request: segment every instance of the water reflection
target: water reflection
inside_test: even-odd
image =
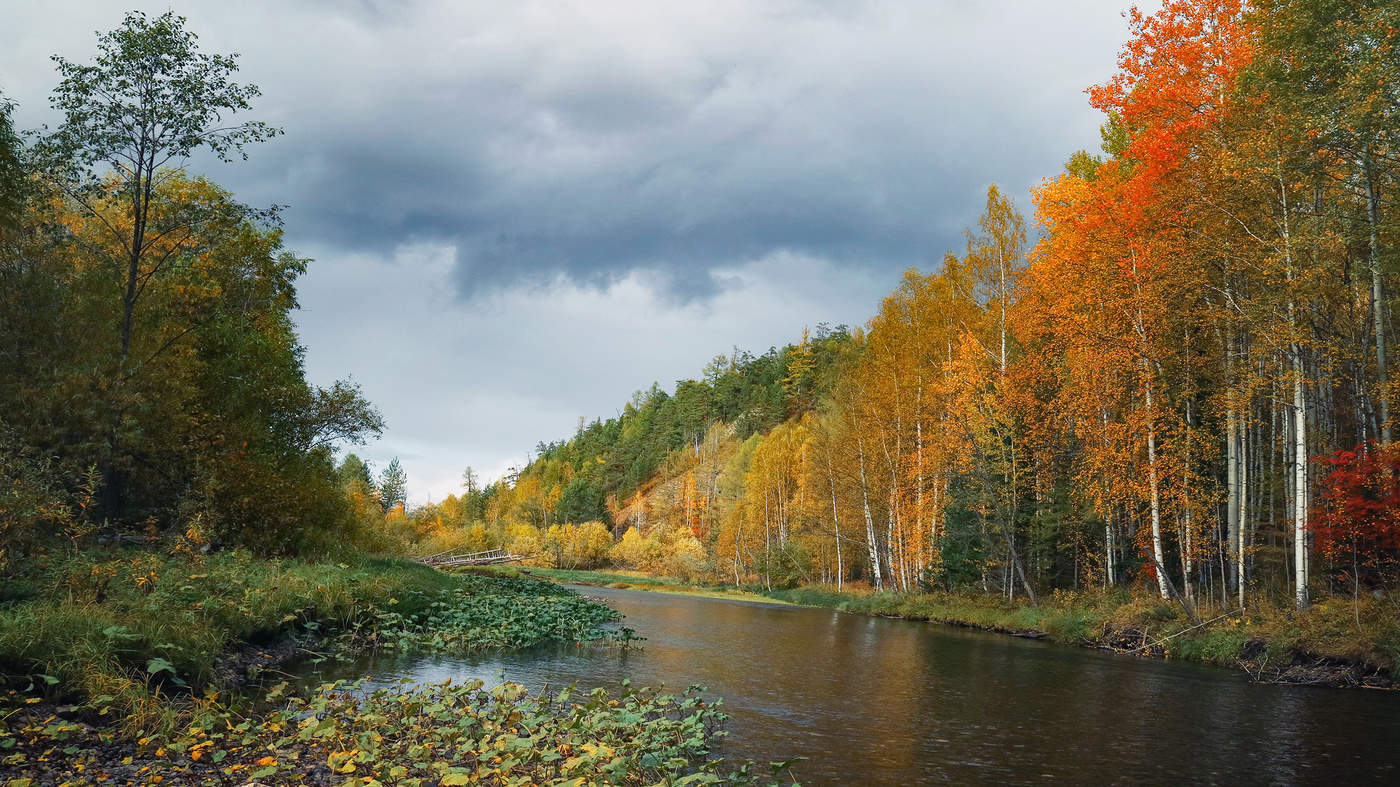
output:
[[[1103,782],[1220,782],[1281,784],[1392,781],[1400,778],[1400,695],[1251,685],[1230,671],[1135,659],[912,622],[860,617],[827,611],[606,589],[586,588],[627,616],[626,623],[647,638],[641,651],[559,649],[555,652],[457,659],[363,662],[326,676],[345,677],[370,672],[381,678],[514,680],[530,685],[616,686],[622,679],[679,690],[698,682],[724,698],[732,720],[724,754],[762,760],[807,757],[795,772],[807,784]]]

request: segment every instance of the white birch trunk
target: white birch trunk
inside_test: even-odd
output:
[[[836,489],[834,481],[834,472],[829,451],[826,456],[830,488],[835,539],[837,582],[838,593],[842,588],[844,576],[841,539]]]
[[[869,557],[874,581],[877,590],[883,589],[882,575],[879,556],[879,552],[870,504],[863,446],[863,439],[858,436],[858,454],[863,507]]]
[[[1194,573],[1193,546],[1193,532],[1192,511],[1190,497],[1190,445],[1189,432],[1191,424],[1191,405],[1188,399],[1186,425],[1188,433],[1185,465],[1182,472],[1183,508],[1183,524],[1181,536],[1184,592],[1190,602],[1195,604],[1195,596],[1192,580]]]
[[[1236,451],[1238,474],[1237,494],[1236,499],[1239,508],[1237,518],[1237,536],[1235,546],[1236,570],[1236,579],[1238,603],[1241,608],[1245,607],[1246,585],[1246,548],[1249,513],[1248,437],[1249,433],[1248,420],[1242,420],[1238,431],[1239,447]]]
[[[1376,189],[1368,155],[1365,166],[1364,178],[1366,182],[1367,210],[1369,229],[1369,250],[1370,254],[1372,315],[1376,354],[1381,439],[1383,445],[1390,444],[1392,437],[1392,429],[1390,424],[1386,336],[1385,332],[1384,295],[1381,265],[1381,247],[1378,233],[1379,213],[1379,196]]]
[[[1294,530],[1294,562],[1296,605],[1298,609],[1305,609],[1308,605],[1307,518],[1307,442],[1306,401],[1300,348],[1295,344],[1292,349],[1294,374],[1293,389],[1293,439],[1294,467],[1293,498]]]
[[[1151,531],[1154,560],[1160,595],[1164,601],[1171,598],[1166,572],[1161,527],[1161,515],[1159,477],[1156,456],[1155,412],[1151,380],[1152,368],[1148,358],[1147,336],[1142,312],[1140,287],[1136,279],[1137,269],[1135,252],[1133,252],[1132,267],[1134,278],[1134,291],[1139,301],[1133,326],[1139,338],[1142,354],[1139,360],[1143,377],[1144,401],[1147,419],[1147,442]]]
[[[907,590],[907,583],[902,559],[898,559],[895,530],[896,492],[892,486],[889,496],[888,506],[886,546],[887,550],[887,563],[890,567],[891,580],[897,587]]]
[[[1233,559],[1239,541],[1241,502],[1241,492],[1239,484],[1239,469],[1240,461],[1238,453],[1238,418],[1233,403],[1227,409],[1226,429],[1227,499],[1227,531],[1228,555]]]
[[[920,416],[916,421],[916,448],[917,454],[916,489],[916,516],[913,528],[916,533],[922,533],[926,516],[924,501],[924,470],[922,424],[922,420]],[[924,552],[920,551],[915,557],[915,575],[922,573],[926,565]],[[922,385],[920,382],[920,393],[919,398],[921,401]]]
[[[765,587],[771,590],[771,529],[769,511],[769,495],[765,488],[764,495],[765,550],[765,560],[764,571]]]
[[[1106,556],[1105,587],[1111,587],[1114,583],[1115,568],[1114,549],[1114,541],[1112,523],[1112,515],[1111,513],[1106,517],[1105,524],[1105,558]]]
[[[1307,418],[1302,349],[1296,338],[1296,302],[1290,298],[1287,310],[1288,327],[1294,335],[1289,350],[1293,374],[1292,403],[1293,492],[1294,542],[1294,577],[1297,609],[1305,609],[1308,604],[1307,582],[1308,578],[1307,555]],[[1291,252],[1291,221],[1287,190],[1280,163],[1278,169],[1282,215],[1281,229],[1287,281],[1291,284],[1294,279]]]
[[[1161,527],[1161,516],[1158,471],[1156,460],[1156,444],[1155,421],[1153,407],[1152,386],[1149,382],[1144,384],[1145,402],[1148,414],[1147,448],[1148,454],[1149,484],[1151,529],[1153,552],[1160,595],[1163,600],[1171,600],[1167,582]]]

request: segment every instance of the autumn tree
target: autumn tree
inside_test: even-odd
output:
[[[1356,596],[1363,580],[1369,585],[1383,585],[1394,576],[1394,568],[1400,561],[1400,451],[1393,445],[1383,446],[1373,442],[1355,450],[1344,450],[1320,460],[1328,471],[1320,485],[1317,507],[1311,527],[1318,536],[1319,552],[1342,567],[1342,574]]]
[[[118,270],[120,312],[113,330],[115,361],[110,373],[109,440],[112,453],[121,453],[120,424],[125,407],[123,389],[131,377],[142,373],[148,356],[168,351],[174,340],[142,348],[142,356],[133,360],[133,333],[138,302],[150,292],[152,281],[173,270],[192,265],[211,242],[210,225],[226,220],[224,215],[211,215],[203,202],[160,203],[172,190],[162,187],[182,163],[196,151],[207,150],[224,160],[244,153],[244,147],[281,132],[256,120],[229,126],[227,116],[248,108],[259,89],[232,81],[237,57],[200,53],[184,19],[169,11],[153,19],[132,11],[119,28],[99,37],[96,61],[86,66],[55,55],[53,59],[62,78],[50,101],[64,117],[57,129],[44,135],[40,148],[53,180],[102,230],[89,248]],[[107,461],[103,486],[110,512],[121,504],[124,480]],[[252,219],[258,214],[230,200],[215,203],[221,211]],[[195,316],[189,327],[208,318]]]
[[[1018,583],[1034,604],[1037,597],[1024,568],[1018,543],[1018,527],[1023,515],[1023,490],[1026,453],[1021,442],[1020,414],[1011,406],[1009,373],[1015,349],[1009,321],[1016,285],[1026,264],[1024,220],[1009,199],[993,184],[988,190],[986,205],[977,233],[969,235],[967,255],[948,272],[956,288],[975,308],[961,336],[961,370],[965,376],[960,411],[974,454],[975,477],[1006,550],[1005,554],[1012,573],[1007,586]]]
[[[80,65],[55,54],[53,58],[63,79],[52,96],[53,107],[64,114],[64,122],[44,139],[43,150],[70,186],[68,190],[81,205],[88,207],[94,191],[124,204],[122,222],[104,220],[124,265],[120,351],[124,366],[131,347],[132,315],[148,281],[179,261],[180,255],[197,236],[200,216],[185,216],[152,224],[153,202],[164,171],[204,148],[224,160],[243,153],[244,145],[274,137],[280,131],[258,121],[224,126],[225,116],[250,108],[250,100],[260,94],[256,87],[230,81],[237,68],[236,56],[200,54],[183,18],[168,12],[152,20],[140,12],[130,12],[121,27],[99,38],[99,53],[93,65]],[[152,255],[152,247],[169,240],[182,240]]]
[[[1254,69],[1269,102],[1278,108],[1272,119],[1292,126],[1311,154],[1298,167],[1313,178],[1329,178],[1349,204],[1347,233],[1364,243],[1366,276],[1369,280],[1370,343],[1375,355],[1370,375],[1376,383],[1365,394],[1375,399],[1377,431],[1381,444],[1390,443],[1394,426],[1390,414],[1387,274],[1386,259],[1393,254],[1386,245],[1387,228],[1393,222],[1394,196],[1400,174],[1400,12],[1391,2],[1338,0],[1309,1],[1263,0],[1255,12],[1263,55]]]
[[[1033,195],[1039,231],[1033,241],[1011,198],[992,186],[965,249],[933,273],[908,270],[863,329],[804,332],[801,342],[758,355],[734,350],[668,394],[653,385],[614,418],[589,425],[532,466],[514,493],[545,500],[557,461],[567,458],[604,489],[614,512],[659,546],[678,528],[707,539],[715,571],[738,581],[867,581],[877,589],[968,584],[1034,599],[1043,590],[1089,582],[1146,587],[1194,618],[1197,605],[1245,607],[1258,593],[1285,592],[1306,607],[1314,562],[1340,559],[1309,518],[1331,516],[1317,501],[1329,484],[1313,456],[1367,456],[1392,442],[1390,283],[1400,230],[1396,218],[1397,11],[1374,1],[1169,0],[1156,12],[1129,11],[1131,35],[1109,80],[1088,90],[1091,105],[1104,113],[1099,153],[1079,152]]]
[[[0,92],[0,232],[12,232],[19,227],[29,173],[23,160],[24,150],[22,142],[16,133],[12,122],[13,104]]]

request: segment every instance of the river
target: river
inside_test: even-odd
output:
[[[805,757],[793,772],[805,784],[1022,783],[1065,782],[1295,784],[1400,783],[1400,693],[1259,685],[1230,670],[1129,657],[923,623],[857,616],[825,610],[592,587],[578,589],[625,614],[625,624],[647,638],[640,650],[574,649],[453,659],[436,658],[366,661],[326,669],[325,677],[350,677],[371,672],[378,680],[406,677],[427,681],[480,677],[490,685],[507,679],[531,686],[615,686],[622,680],[680,690],[695,682],[724,699],[731,733],[718,752],[727,757],[763,761]]]

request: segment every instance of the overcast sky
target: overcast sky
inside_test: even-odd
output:
[[[1028,188],[1057,172],[1073,150],[1097,146],[1099,117],[1086,104],[1083,88],[1108,77],[1127,32],[1121,0],[969,2],[965,0],[756,0],[519,2],[349,0],[129,1],[7,0],[0,36],[0,88],[18,103],[17,126],[55,122],[46,98],[57,79],[48,55],[86,62],[95,54],[95,31],[115,28],[128,7],[184,14],[206,52],[241,53],[241,77],[264,90],[248,118],[269,121],[287,132],[235,165],[190,162],[250,204],[286,204],[287,245],[315,261],[301,285],[300,325],[310,379],[322,384],[350,375],[381,409],[389,426],[380,441],[357,451],[381,468],[397,455],[408,472],[411,504],[454,493],[468,464],[490,479],[524,460],[534,445],[572,434],[579,417],[613,416],[636,389],[697,376],[707,360],[736,346],[759,352],[797,338],[806,324],[864,324],[907,266],[933,269],[981,213],[987,184],[995,181],[1029,211]]]

